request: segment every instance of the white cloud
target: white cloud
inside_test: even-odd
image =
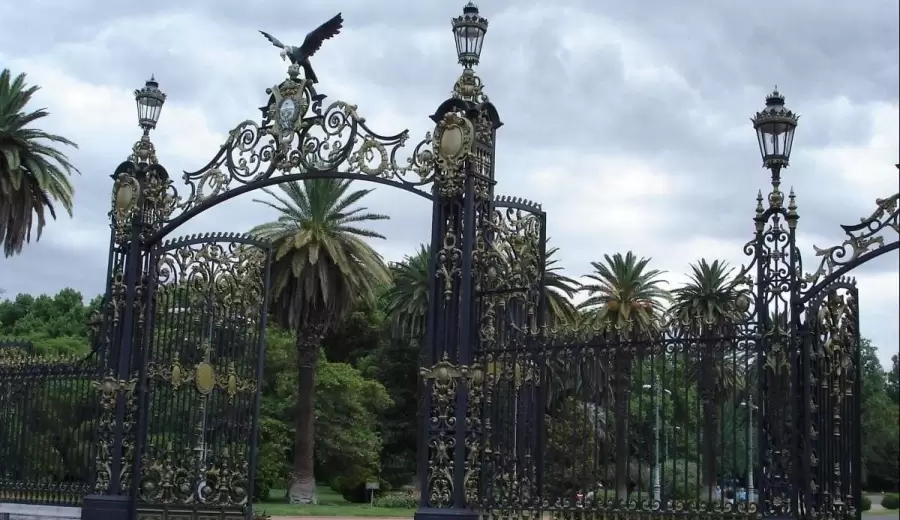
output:
[[[814,152],[813,160],[816,169],[834,169],[847,185],[853,188],[846,196],[861,199],[871,204],[874,211],[874,199],[896,192],[898,188],[898,172],[894,165],[900,161],[898,154],[898,143],[900,143],[900,104],[889,104],[880,103],[865,107],[855,107],[856,111],[862,109],[862,115],[872,117],[872,137],[867,143],[856,146],[831,146]],[[847,115],[851,117],[859,113]]]

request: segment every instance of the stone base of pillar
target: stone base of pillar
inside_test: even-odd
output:
[[[414,513],[414,520],[478,520],[478,513],[474,510],[470,509],[450,508],[425,508],[421,507]]]
[[[132,505],[128,496],[89,495],[84,498],[81,508],[81,520],[131,520],[132,509]]]

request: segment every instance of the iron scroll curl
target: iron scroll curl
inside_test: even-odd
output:
[[[858,224],[840,225],[847,237],[841,244],[826,248],[814,247],[816,257],[821,258],[815,271],[805,274],[800,281],[800,299],[798,303],[804,304],[817,296],[831,284],[856,267],[886,253],[900,249],[900,196],[899,192],[883,199],[879,198],[875,200],[876,209],[867,217],[861,218]]]

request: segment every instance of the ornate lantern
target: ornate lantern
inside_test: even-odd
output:
[[[166,94],[161,91],[153,76],[151,79],[147,80],[144,87],[134,91],[139,121],[139,125],[146,133],[155,128],[160,116],[162,107],[166,98]]]
[[[766,107],[751,119],[757,134],[760,151],[764,166],[769,169],[787,167],[789,162],[794,135],[799,117],[785,107],[785,99],[776,89],[766,99]]]
[[[483,40],[488,27],[488,21],[479,15],[479,9],[470,1],[464,8],[461,16],[452,19],[452,28],[454,35],[459,63],[467,68],[471,68],[479,63]]]

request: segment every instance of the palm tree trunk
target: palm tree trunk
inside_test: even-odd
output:
[[[616,380],[615,413],[616,424],[615,428],[616,448],[615,473],[615,484],[619,499],[623,500],[627,497],[628,485],[629,437],[629,394],[631,379],[631,360],[628,354],[620,351],[616,355],[616,365],[615,376]]]
[[[717,470],[718,422],[717,408],[715,368],[716,359],[711,351],[714,347],[707,345],[700,361],[700,376],[699,380],[704,418],[703,417],[702,476],[702,499],[716,498],[714,494],[717,486]]]
[[[298,379],[294,455],[292,481],[289,490],[289,499],[291,504],[317,504],[314,470],[315,423],[315,373],[319,349],[324,335],[322,326],[314,326],[297,331],[296,346],[298,361]]]
[[[704,425],[703,460],[703,480],[704,486],[702,499],[707,499],[711,496],[715,498],[714,493],[717,486],[717,454],[719,423],[718,412],[715,400],[710,397],[704,400],[703,408],[704,410]]]

